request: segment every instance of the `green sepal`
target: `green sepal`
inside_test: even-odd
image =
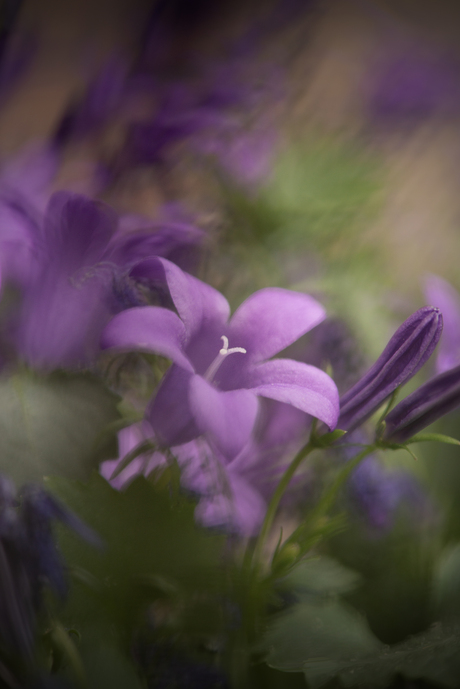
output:
[[[450,436],[438,433],[424,433],[413,436],[413,437],[405,443],[407,444],[411,444],[419,442],[424,442],[431,441],[440,442],[446,444],[456,445],[460,445],[460,441],[457,439]]]
[[[345,435],[348,431],[337,429],[333,431],[320,436],[313,436],[312,441],[317,448],[326,448],[330,446]]]

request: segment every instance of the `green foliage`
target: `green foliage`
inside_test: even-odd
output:
[[[310,687],[316,689],[322,686],[338,674],[343,664],[359,658],[365,658],[378,651],[382,645],[371,632],[363,618],[352,608],[339,600],[338,595],[350,591],[358,584],[359,578],[352,572],[329,558],[304,560],[280,585],[287,587],[298,597],[298,602],[273,619],[265,636],[264,644],[267,651],[266,661],[271,667],[287,671],[304,671]]]
[[[281,584],[297,594],[297,602],[286,611],[273,619],[265,636],[266,660],[270,666],[289,672],[303,670],[311,689],[318,689],[334,679],[339,679],[343,687],[361,687],[365,689],[387,688],[397,674],[410,679],[422,679],[441,687],[456,688],[460,677],[460,626],[458,619],[460,598],[458,592],[460,577],[460,552],[457,546],[447,552],[441,562],[435,585],[437,608],[446,619],[433,625],[429,629],[391,646],[382,644],[372,633],[363,617],[353,608],[343,603],[338,596],[352,591],[360,583],[357,575],[333,560],[326,558],[305,560]]]
[[[365,689],[375,689],[387,687],[394,676],[400,674],[410,679],[421,679],[436,683],[436,687],[458,688],[460,673],[460,626],[439,623],[424,632],[396,645],[383,647],[376,653],[365,658],[339,662],[336,670],[344,687],[361,687]]]
[[[118,400],[99,380],[88,374],[75,374],[55,373],[48,376],[40,376],[27,371],[0,379],[0,471],[9,475],[19,484],[28,481],[41,481],[45,475],[56,473],[69,478],[86,478],[102,459],[116,456],[117,450],[115,434],[103,434],[107,425],[119,417],[116,407]]]
[[[445,549],[438,561],[434,577],[433,594],[435,609],[441,619],[450,620],[454,618],[460,619],[460,543]]]
[[[366,155],[358,147],[323,139],[314,142],[304,141],[286,149],[276,163],[273,176],[265,191],[269,203],[282,217],[284,241],[302,238],[314,249],[330,252],[331,246],[345,231],[349,240],[350,234],[360,226],[359,220],[368,219],[377,189],[377,162]],[[285,233],[288,227],[290,237]]]
[[[47,486],[62,501],[98,533],[106,545],[101,552],[66,530],[60,529],[59,542],[63,555],[74,571],[75,578],[68,603],[61,616],[67,625],[80,630],[102,627],[127,642],[133,628],[145,622],[146,605],[150,605],[149,614],[157,626],[194,636],[207,635],[220,626],[219,607],[215,602],[222,585],[221,558],[224,539],[196,526],[194,518],[195,502],[181,495],[171,494],[170,486],[158,487],[140,476],[123,492],[115,491],[100,475],[94,474],[87,484],[56,477],[47,480]]]

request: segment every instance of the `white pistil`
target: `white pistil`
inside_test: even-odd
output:
[[[204,376],[206,380],[211,381],[222,363],[228,355],[235,353],[247,353],[246,349],[239,347],[228,348],[228,338],[225,336],[220,336],[224,346],[220,349],[218,354],[209,367],[206,372]]]

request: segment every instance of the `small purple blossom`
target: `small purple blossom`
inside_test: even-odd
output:
[[[384,436],[385,440],[392,443],[404,443],[418,432],[460,405],[460,365],[431,379],[399,403],[385,418],[386,426]]]
[[[428,505],[427,497],[413,475],[403,471],[388,471],[375,455],[370,455],[355,469],[348,483],[348,493],[349,499],[355,510],[364,520],[370,533],[379,534],[387,532],[391,527],[399,507],[404,504],[409,507],[410,513],[414,517],[414,523],[427,511]]]
[[[436,305],[441,311],[443,318],[443,331],[437,351],[435,364],[437,373],[442,373],[460,364],[460,296],[456,290],[447,282],[434,274],[427,277],[425,285],[425,295],[428,303]]]
[[[409,317],[397,330],[376,362],[369,370],[340,400],[340,415],[338,423],[340,428],[350,431],[356,428],[374,413],[393,392],[415,375],[431,355],[440,337],[442,330],[442,317],[438,308],[428,306],[420,309]]]
[[[269,359],[324,319],[324,311],[320,304],[307,295],[278,288],[267,288],[255,293],[240,306],[228,323],[229,305],[223,296],[211,287],[187,274],[165,259],[150,259],[142,263],[143,270],[158,277],[163,276],[179,315],[160,307],[140,307],[121,312],[108,324],[102,336],[102,347],[153,352],[170,358],[173,362],[147,412],[149,419],[160,442],[170,446],[186,443],[206,433],[221,454],[229,458],[235,457],[248,441],[257,418],[259,395],[287,403],[323,421],[331,428],[335,427],[338,411],[337,388],[328,375],[312,366],[286,359]]]

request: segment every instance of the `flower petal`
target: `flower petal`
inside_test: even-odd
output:
[[[258,410],[258,402],[256,396],[248,390],[219,391],[200,376],[196,375],[191,378],[189,395],[190,405],[198,426],[203,433],[209,433],[211,439],[225,457],[232,458],[238,454],[249,439],[254,426]]]
[[[268,359],[285,348],[322,321],[325,317],[325,310],[317,301],[308,295],[280,288],[266,288],[252,294],[237,310],[230,321],[229,336],[229,344],[231,348],[237,346],[246,348],[248,359],[254,363]]]
[[[255,536],[263,521],[267,507],[263,498],[254,487],[238,474],[227,471],[228,490],[224,492],[218,493],[212,496],[204,496],[200,501],[196,509],[195,514],[197,521],[209,528],[221,528],[247,536]]]
[[[443,330],[437,351],[436,360],[436,370],[439,374],[457,366],[460,362],[460,296],[456,290],[447,282],[435,275],[429,275],[426,280],[425,287],[425,294],[428,303],[439,308],[442,314],[443,322]]]
[[[198,437],[201,433],[193,417],[189,402],[189,389],[190,379],[193,374],[173,364],[166,374],[153,401],[149,405],[146,414],[160,443],[168,446],[181,445]]]
[[[181,367],[189,371],[193,371],[193,367],[183,352],[183,347],[185,340],[185,328],[179,317],[171,311],[160,307],[146,306],[144,307],[136,307],[119,313],[108,323],[101,337],[101,347],[152,352],[165,356]]]
[[[275,359],[252,368],[247,371],[245,377],[245,387],[251,388],[252,393],[290,404],[320,420],[327,424],[331,430],[336,426],[339,410],[339,399],[336,385],[328,375],[316,367],[288,359]]]
[[[216,290],[198,279],[184,272],[176,265],[166,259],[157,257],[147,259],[135,266],[131,272],[134,277],[148,277],[150,272],[157,280],[159,271],[163,273],[176,309],[185,326],[188,338],[190,338],[207,323],[219,322],[224,327],[228,320],[230,309],[226,298]]]
[[[47,257],[51,258],[54,270],[64,270],[71,273],[85,266],[91,266],[101,260],[108,243],[117,228],[117,217],[115,213],[110,207],[82,195],[63,191],[53,194],[47,208],[44,223],[43,249]]]

